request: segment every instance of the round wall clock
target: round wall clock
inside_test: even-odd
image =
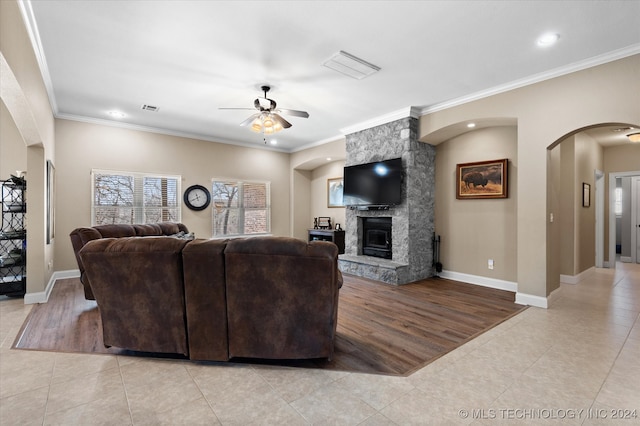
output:
[[[186,205],[189,209],[198,211],[203,210],[210,204],[211,198],[210,191],[209,193],[208,189],[201,185],[192,185],[185,190],[183,198]]]

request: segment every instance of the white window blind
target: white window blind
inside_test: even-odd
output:
[[[134,172],[120,172],[100,170],[92,170],[92,225],[113,224],[135,224],[154,223],[166,221],[181,222],[180,176],[150,174]]]
[[[213,236],[215,237],[270,234],[270,182],[248,182],[224,179],[214,179],[212,183],[213,227]]]
[[[614,206],[615,214],[619,216],[622,215],[622,189],[621,187],[617,187],[616,189],[615,187],[615,195]]]

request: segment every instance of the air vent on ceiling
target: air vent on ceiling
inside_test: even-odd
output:
[[[145,104],[143,105],[142,105],[141,109],[144,110],[155,112],[157,112],[159,109],[159,107],[146,104]]]
[[[380,70],[381,68],[343,51],[339,51],[326,61],[323,64],[324,66],[356,79],[362,79]]]

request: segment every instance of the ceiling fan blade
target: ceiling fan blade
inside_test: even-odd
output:
[[[272,114],[273,119],[277,122],[284,128],[289,128],[293,125],[287,121],[279,115],[275,113]]]
[[[299,117],[308,118],[309,114],[305,111],[286,109],[279,109],[276,111],[286,114]]]
[[[254,120],[260,116],[260,113],[255,113],[257,114],[254,114],[249,117],[241,123],[240,122],[240,126],[246,126],[252,123],[253,121]]]

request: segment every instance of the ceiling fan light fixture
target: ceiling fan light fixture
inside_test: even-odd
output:
[[[251,130],[257,133],[272,134],[283,130],[283,126],[277,121],[273,118],[271,114],[262,114],[253,120],[251,124]]]
[[[640,132],[638,133],[632,133],[628,135],[627,136],[630,141],[636,143],[640,143]]]

